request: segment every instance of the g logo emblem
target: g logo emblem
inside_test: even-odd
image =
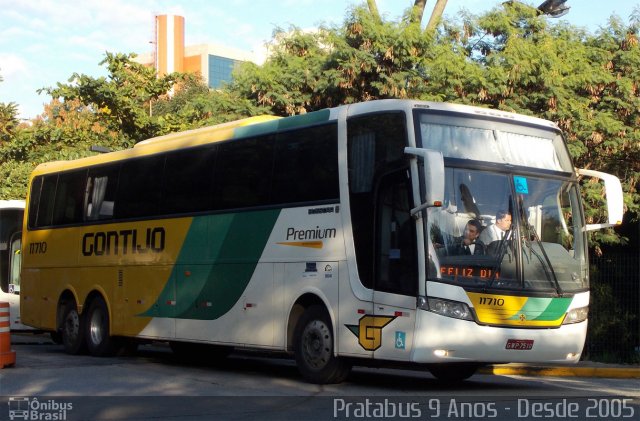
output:
[[[381,345],[382,329],[396,318],[393,316],[378,316],[366,315],[359,319],[359,325],[344,325],[358,338],[358,342],[365,350],[372,351],[377,350]]]

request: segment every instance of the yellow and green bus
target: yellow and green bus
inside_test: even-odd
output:
[[[579,175],[574,169],[560,130],[552,122],[510,113],[460,105],[404,100],[381,100],[342,106],[285,118],[261,117],[149,139],[128,150],[38,166],[31,176],[24,224],[21,303],[23,324],[60,334],[66,352],[108,356],[132,340],[167,340],[177,352],[199,352],[206,346],[212,359],[233,348],[251,348],[293,354],[304,379],[318,383],[340,382],[353,364],[409,364],[429,369],[436,377],[451,380],[468,378],[483,364],[494,362],[578,362],[585,340],[589,301],[589,283],[586,231],[601,226],[586,226],[579,190]],[[469,220],[489,231],[502,211],[513,220],[503,238],[482,246],[483,253],[457,254]],[[622,219],[622,194],[618,178],[593,171],[584,174],[605,179],[610,225]]]

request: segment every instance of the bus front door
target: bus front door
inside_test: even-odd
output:
[[[375,247],[374,304],[375,322],[380,338],[379,346],[374,350],[374,358],[381,359],[403,361],[409,360],[412,347],[415,322],[418,275],[415,222],[410,214],[411,204],[411,185],[407,170],[400,170],[390,173],[382,178],[376,190]]]

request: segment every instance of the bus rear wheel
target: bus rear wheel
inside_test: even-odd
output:
[[[116,339],[110,336],[110,323],[108,309],[105,302],[101,297],[96,297],[91,303],[87,311],[86,324],[86,331],[85,335],[88,349],[91,355],[99,357],[106,356],[110,356],[115,354],[117,349],[116,343]]]
[[[310,307],[304,312],[297,325],[294,336],[294,350],[297,367],[304,378],[309,382],[318,384],[339,383],[345,380],[351,369],[350,365],[344,360],[334,356],[334,337],[329,316],[323,307],[315,305]]]
[[[66,352],[73,355],[84,353],[86,350],[86,345],[84,331],[84,319],[82,315],[78,313],[76,303],[72,301],[62,305],[62,322],[61,331],[62,343]]]

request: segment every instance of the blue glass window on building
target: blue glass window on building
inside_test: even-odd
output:
[[[239,61],[223,57],[213,55],[209,55],[209,87],[214,89],[219,88],[225,83],[229,83],[232,78],[232,72],[235,66]]]

